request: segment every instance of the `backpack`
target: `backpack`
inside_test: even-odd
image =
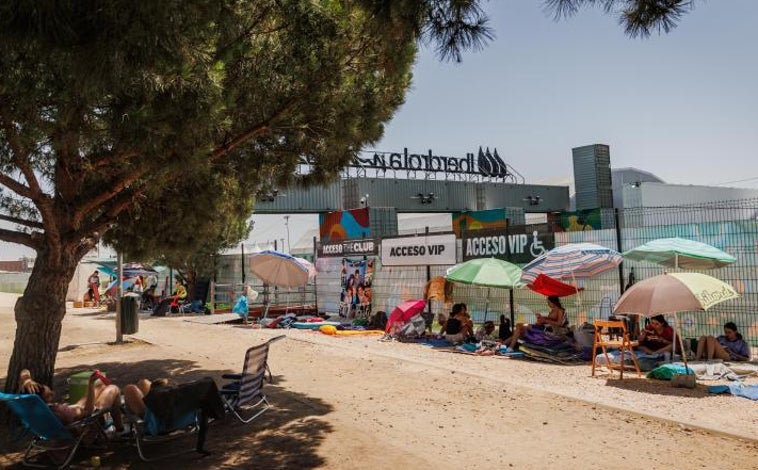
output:
[[[388,319],[385,311],[378,311],[371,319],[369,324],[369,328],[379,330],[385,331]]]

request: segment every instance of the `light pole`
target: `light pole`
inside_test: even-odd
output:
[[[289,225],[288,223],[290,216],[285,214],[284,218],[286,230],[287,238],[287,252],[291,254],[290,237]]]

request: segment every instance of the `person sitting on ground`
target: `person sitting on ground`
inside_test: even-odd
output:
[[[743,339],[734,322],[727,322],[724,326],[724,335],[721,335],[716,338],[712,336],[701,336],[698,342],[695,360],[700,360],[704,358],[710,360],[715,358],[727,361],[746,361],[750,360],[750,347]]]
[[[19,376],[19,392],[30,394],[38,394],[49,406],[51,410],[60,420],[65,425],[70,424],[91,415],[96,410],[108,410],[111,414],[117,431],[123,431],[123,423],[119,405],[120,393],[119,388],[114,385],[105,385],[101,379],[99,371],[93,372],[89,379],[86,395],[74,404],[55,401],[55,394],[51,388],[35,381],[28,369],[23,369]]]
[[[135,415],[141,418],[145,418],[146,407],[143,400],[153,387],[165,386],[169,383],[167,379],[162,378],[151,381],[147,379],[141,379],[135,384],[126,385],[123,390],[124,403],[128,410]]]
[[[455,344],[463,342],[467,338],[472,335],[465,312],[465,305],[460,303],[453,305],[451,316],[447,321],[445,327],[445,339]]]
[[[639,343],[638,350],[646,354],[661,354],[672,351],[674,331],[672,327],[668,324],[663,315],[657,315],[650,318],[650,320],[638,337]]]
[[[547,301],[550,311],[547,316],[536,313],[536,323],[532,324],[518,323],[509,341],[508,346],[508,350],[514,350],[518,344],[518,340],[528,332],[532,330],[545,332],[549,333],[553,336],[565,336],[568,332],[568,318],[564,309],[561,304],[560,299],[556,296],[548,296]]]
[[[500,315],[500,320],[498,332],[498,339],[502,342],[509,340],[512,334],[511,323],[509,319],[507,319],[505,315]]]
[[[446,328],[446,324],[448,320],[448,318],[444,313],[440,313],[439,315],[438,313],[438,324],[440,325],[439,336],[439,337],[443,337],[445,333]]]
[[[478,341],[486,340],[491,341],[498,341],[498,332],[496,331],[494,321],[485,321],[483,325],[476,331],[475,336]]]
[[[474,334],[474,323],[468,311],[467,304],[463,303],[460,303],[461,308],[463,317],[464,325],[468,331],[468,335],[471,336]]]

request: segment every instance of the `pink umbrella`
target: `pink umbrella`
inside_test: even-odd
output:
[[[426,306],[426,300],[409,300],[402,303],[393,309],[389,316],[386,327],[386,332],[390,332],[392,325],[396,323],[404,324],[411,318],[423,311]]]

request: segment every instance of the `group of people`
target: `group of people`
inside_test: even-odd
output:
[[[453,343],[492,341],[505,346],[505,353],[518,349],[520,340],[525,339],[531,342],[540,342],[545,338],[560,339],[572,343],[568,317],[559,297],[551,296],[546,299],[550,312],[546,315],[537,313],[535,322],[531,324],[519,322],[511,333],[509,321],[502,314],[500,318],[500,326],[497,330],[493,321],[486,321],[475,333],[473,324],[465,303],[454,304],[449,319],[443,314],[439,314],[440,336]],[[727,322],[724,326],[724,334],[717,337],[711,336],[701,336],[698,341],[695,360],[721,359],[725,361],[745,361],[750,360],[751,353],[749,345],[744,341],[734,322]],[[639,335],[637,350],[641,353],[649,355],[662,355],[668,353],[680,353],[680,348],[674,344],[674,331],[662,314],[651,317]]]
[[[123,395],[123,402],[129,412],[141,418],[145,417],[146,409],[143,399],[149,392],[151,387],[164,386],[168,384],[167,379],[159,379],[152,382],[146,379],[142,379],[136,384],[126,385],[122,390],[114,384],[110,384],[99,371],[95,371],[90,375],[85,395],[75,403],[71,404],[56,399],[55,393],[49,385],[42,384],[34,380],[29,370],[25,369],[20,372],[19,379],[19,393],[38,394],[64,425],[72,423],[92,415],[95,410],[103,410],[110,413],[116,433],[126,432],[121,406],[121,399]]]

